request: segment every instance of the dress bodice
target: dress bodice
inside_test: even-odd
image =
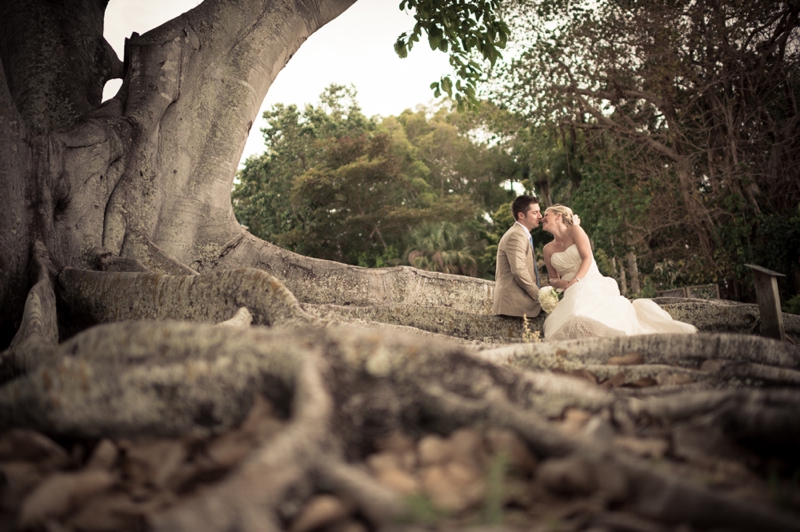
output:
[[[563,298],[545,320],[543,328],[546,342],[593,336],[604,337],[659,333],[693,333],[698,331],[693,325],[673,320],[671,316],[650,299],[637,299],[633,303],[620,294],[616,280],[601,275],[593,258],[590,268],[578,283],[574,283],[564,291]],[[561,279],[568,281],[573,279],[581,266],[582,260],[577,246],[573,244],[563,251],[555,252],[550,255],[550,265],[556,269]]]
[[[578,271],[581,265],[582,260],[576,244],[572,244],[563,251],[552,253],[550,260],[552,265],[557,271],[561,279],[566,280],[571,280]]]

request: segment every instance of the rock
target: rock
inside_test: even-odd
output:
[[[319,528],[332,525],[337,522],[342,521],[349,517],[351,512],[351,507],[336,496],[324,494],[311,497],[301,510],[294,520],[290,529],[293,532],[307,532]]]
[[[421,473],[422,489],[425,494],[430,498],[432,503],[440,510],[455,512],[464,509],[466,506],[464,499],[452,485],[444,466],[440,465],[432,465],[424,469]]]
[[[453,459],[470,467],[483,468],[486,463],[486,454],[483,445],[483,437],[477,430],[470,428],[462,428],[455,431],[451,434],[449,439],[453,450]]]
[[[468,466],[458,461],[452,461],[444,465],[435,465],[424,469],[421,474],[423,492],[428,495],[435,506],[441,510],[453,512],[462,511],[483,500],[486,487],[480,470]]]
[[[405,471],[395,468],[389,468],[380,472],[377,476],[378,481],[385,486],[403,495],[412,495],[419,492],[419,483],[412,475]]]
[[[594,469],[591,464],[578,457],[548,459],[537,468],[536,479],[550,491],[557,494],[569,496],[576,495],[589,495],[597,489],[597,481]]]
[[[508,462],[508,467],[511,472],[516,472],[526,475],[532,474],[535,470],[537,464],[537,460],[526,444],[514,431],[507,429],[490,428],[485,436],[490,452],[494,455],[504,454],[507,458]]]
[[[451,443],[436,435],[429,435],[422,438],[417,445],[418,458],[420,466],[424,467],[441,464],[453,458],[453,449]]]

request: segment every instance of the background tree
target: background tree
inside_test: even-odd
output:
[[[291,107],[277,106],[265,115],[270,126],[265,131],[266,153],[246,161],[232,193],[236,216],[254,235],[304,255],[366,266],[406,263],[406,248],[415,246],[412,233],[422,225],[444,220],[469,242],[469,248],[478,249],[490,225],[486,217],[502,202],[508,202],[512,194],[506,184],[516,173],[515,157],[486,136],[491,132],[483,110],[458,114],[449,108],[409,110],[396,117],[366,119],[357,106],[355,90],[333,86],[322,96],[328,103],[309,107],[301,114]],[[487,275],[487,269],[464,268],[473,275]]]
[[[472,276],[476,276],[478,272],[477,262],[467,243],[467,237],[464,231],[454,224],[447,222],[432,223],[428,222],[417,227],[410,235],[410,249],[408,253],[408,262],[413,266],[424,270]]]
[[[521,323],[480,313],[493,292],[491,282],[410,268],[368,269],[296,255],[249,235],[234,218],[229,193],[247,133],[273,79],[306,37],[347,8],[352,1],[211,0],[128,43],[123,64],[102,40],[103,0],[12,0],[0,3],[0,315],[3,351],[0,355],[0,464],[5,478],[22,479],[4,484],[0,518],[23,529],[43,528],[184,531],[303,529],[315,507],[333,508],[347,526],[377,529],[406,510],[403,495],[453,471],[472,488],[454,504],[452,484],[435,493],[425,488],[433,506],[470,522],[485,499],[488,515],[502,514],[504,502],[489,487],[505,486],[505,463],[525,493],[563,493],[565,478],[589,479],[571,491],[597,497],[560,515],[578,515],[574,528],[620,522],[619,506],[647,522],[681,522],[696,526],[783,530],[800,528],[799,520],[763,500],[739,497],[710,488],[700,460],[693,483],[684,464],[633,456],[632,449],[655,448],[641,434],[658,425],[656,451],[687,440],[722,442],[716,449],[757,441],[766,464],[777,464],[777,485],[789,476],[783,464],[798,440],[796,390],[750,389],[742,381],[796,387],[798,353],[794,346],[747,335],[716,334],[584,341],[565,352],[561,345],[523,344],[491,349],[483,340],[519,340]],[[459,40],[457,51],[477,49],[490,61],[505,38],[502,25],[492,24],[495,1],[416,2],[419,27]],[[751,306],[671,307],[711,331],[753,328]],[[444,442],[468,458],[403,475],[400,464],[423,464],[421,449]],[[358,165],[384,164],[377,136],[355,143]],[[552,370],[581,374],[588,381],[635,385],[620,392],[581,384]],[[119,94],[101,105],[102,84],[112,76],[124,76]],[[327,175],[336,175],[335,160],[351,152],[328,144]],[[744,477],[764,497],[767,470]],[[623,373],[616,355],[634,355]],[[698,450],[674,445],[690,458]],[[668,386],[641,391],[649,382]]]
[[[774,241],[791,250],[797,247],[791,232],[775,234],[764,242],[756,237],[761,226],[795,217],[800,200],[797,160],[797,137],[798,53],[797,6],[791,2],[660,3],[645,0],[632,2],[513,4],[515,29],[528,37],[524,50],[505,72],[503,90],[496,95],[537,123],[587,132],[581,147],[583,162],[604,180],[621,171],[627,183],[624,196],[647,208],[616,238],[654,264],[669,258],[683,265],[685,276],[730,287],[733,298],[740,294],[740,279],[749,279],[742,265],[749,260],[789,273],[797,270],[796,260],[763,245]]]

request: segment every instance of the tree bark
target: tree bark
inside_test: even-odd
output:
[[[674,423],[690,423],[729,444],[761,436],[769,459],[782,456],[780,436],[797,443],[797,348],[751,336],[719,334],[581,341],[561,344],[521,343],[521,320],[488,316],[494,283],[403,267],[371,270],[298,256],[250,236],[233,218],[229,196],[236,165],[261,101],[278,72],[309,35],[344,11],[353,1],[207,0],[186,14],[126,43],[125,72],[102,38],[103,0],[11,0],[0,5],[0,336],[0,470],[7,479],[23,470],[37,472],[23,488],[9,481],[0,513],[15,516],[21,528],[92,528],[85,523],[109,507],[105,529],[208,530],[266,530],[301,522],[301,509],[316,493],[336,496],[357,525],[376,529],[404,511],[403,495],[417,494],[467,519],[477,503],[494,500],[480,486],[516,450],[513,475],[523,470],[528,489],[596,495],[603,508],[582,512],[583,525],[614,521],[613,507],[624,504],[641,519],[714,527],[800,529],[797,519],[760,500],[755,502],[684,480],[677,462],[660,469],[630,454],[645,432],[658,424],[657,439],[670,440]],[[708,330],[750,328],[753,309],[668,301],[663,306]],[[435,492],[431,478],[470,478],[468,498],[452,499],[463,486]],[[99,91],[106,79],[118,74],[125,80],[117,96],[100,106]],[[455,451],[433,461],[425,450],[437,437]],[[576,492],[565,467],[587,482]],[[798,336],[798,323],[787,318],[787,333]],[[376,468],[389,460],[393,481]],[[544,314],[526,325],[541,330]],[[587,424],[569,428],[578,414]],[[68,450],[43,435],[57,436]]]
[[[636,254],[632,251],[627,254],[626,258],[628,275],[630,279],[630,289],[633,294],[638,294],[642,288],[640,288],[639,275]]]

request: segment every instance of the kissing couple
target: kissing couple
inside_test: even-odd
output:
[[[604,337],[662,333],[696,333],[697,329],[692,325],[675,320],[650,299],[629,300],[620,294],[616,280],[601,274],[594,259],[589,238],[570,208],[557,204],[547,208],[543,216],[537,198],[523,194],[512,202],[511,209],[515,222],[501,238],[497,252],[494,296],[492,313],[496,315],[536,317],[542,309],[539,299],[541,285],[531,230],[542,224],[542,229],[552,234],[554,239],[543,247],[543,255],[551,287],[563,292],[563,298],[548,315],[544,323],[544,341],[554,341],[595,336]]]

